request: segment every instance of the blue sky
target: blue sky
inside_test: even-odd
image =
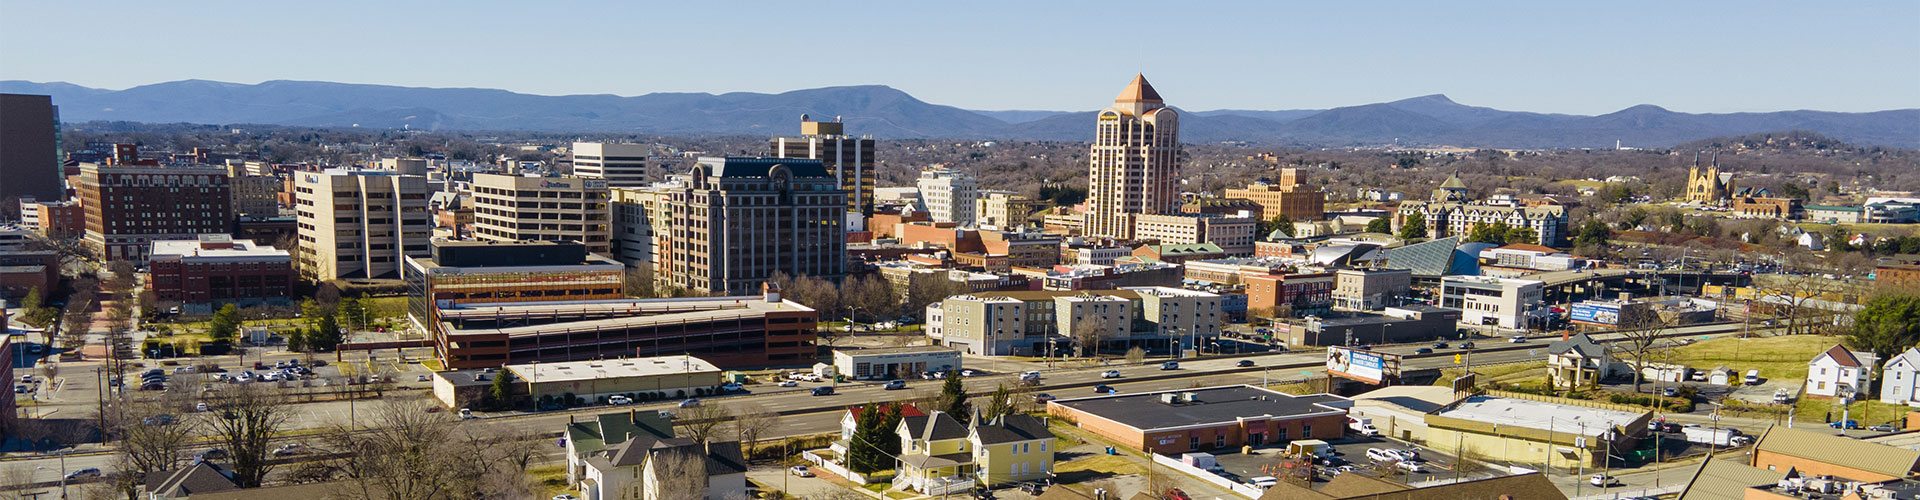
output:
[[[972,109],[1095,109],[1106,105],[1135,72],[1144,72],[1171,104],[1194,110],[1327,108],[1443,93],[1462,103],[1515,110],[1599,115],[1644,102],[1690,113],[1805,109],[1861,111],[1920,107],[1920,2],[1559,2],[1056,2],[1040,1],[862,2],[706,2],[280,1],[124,2],[0,0],[0,79],[60,81],[113,89],[181,79],[245,82],[286,79],[439,87],[485,87],[539,94],[642,94],[652,92],[773,92],[836,85],[885,84],[930,102]]]

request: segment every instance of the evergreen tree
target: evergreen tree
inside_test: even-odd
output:
[[[1417,212],[1406,215],[1398,236],[1402,239],[1407,240],[1423,239],[1427,237],[1428,232],[1428,228],[1423,214]]]
[[[287,333],[286,338],[286,342],[288,350],[296,352],[305,352],[309,347],[306,340],[308,335],[306,328],[295,328]]]
[[[505,370],[499,370],[496,375],[486,395],[486,407],[498,410],[508,408],[510,404],[511,386],[513,376],[511,371]]]
[[[1605,223],[1598,220],[1590,219],[1581,225],[1573,240],[1574,246],[1579,247],[1591,245],[1607,245],[1611,231]]]
[[[890,456],[898,456],[901,451],[900,442],[895,431],[904,417],[901,403],[894,403],[885,406],[885,410],[881,419],[880,434],[881,438],[877,446]]]
[[[352,330],[359,331],[365,330],[369,312],[366,300],[350,297],[342,299],[337,307],[337,315],[342,323]]]
[[[1295,231],[1292,220],[1286,214],[1280,214],[1272,219],[1272,227],[1269,231],[1276,229],[1290,237],[1294,235]],[[1261,235],[1263,238],[1265,235]]]
[[[1373,233],[1392,234],[1391,226],[1391,222],[1388,217],[1379,217],[1369,222],[1366,226],[1365,231]]]
[[[1018,411],[1013,401],[1013,396],[1011,392],[1005,385],[1001,383],[991,395],[986,407],[981,413],[982,418],[990,420],[1014,414]]]
[[[886,436],[881,428],[884,424],[884,417],[877,405],[870,403],[863,407],[857,420],[855,432],[848,445],[847,465],[852,471],[865,474],[885,469],[890,459],[884,455],[880,443]]]
[[[323,315],[319,319],[307,341],[311,349],[317,351],[332,351],[342,342],[342,338],[337,320],[331,315]]]
[[[213,316],[209,323],[209,336],[216,341],[225,341],[230,340],[236,336],[242,323],[240,313],[234,304],[229,303],[221,307]]]
[[[940,395],[940,406],[938,410],[948,413],[952,417],[964,424],[968,423],[970,415],[966,393],[958,370],[951,370],[946,372],[946,377]]]
[[[1520,226],[1511,228],[1505,232],[1504,239],[1506,244],[1535,244],[1539,243],[1538,233],[1533,229],[1529,227]]]

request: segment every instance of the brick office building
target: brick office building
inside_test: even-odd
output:
[[[85,241],[105,261],[126,260],[143,264],[154,240],[190,238],[200,234],[228,233],[231,223],[229,179],[225,168],[139,165],[117,163],[106,165],[82,163],[78,189],[85,215]]]
[[[208,314],[222,304],[233,303],[243,307],[262,304],[290,305],[294,275],[291,255],[286,251],[244,240],[237,241],[225,234],[205,234],[191,240],[162,240],[153,242],[149,257],[150,277],[146,284],[160,303],[179,303],[185,313]]]
[[[1175,454],[1197,451],[1239,450],[1243,446],[1258,447],[1283,444],[1294,439],[1339,439],[1344,432],[1350,399],[1328,394],[1296,396],[1251,386],[1241,385],[1057,400],[1047,403],[1048,413],[1073,423],[1081,428],[1134,449],[1165,454]]]

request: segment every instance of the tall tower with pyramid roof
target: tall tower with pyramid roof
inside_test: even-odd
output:
[[[1087,235],[1118,238],[1132,238],[1132,216],[1136,214],[1161,214],[1178,212],[1179,145],[1177,112],[1166,106],[1161,97],[1142,75],[1136,75],[1110,106],[1098,114],[1090,161],[1089,211],[1085,226]]]

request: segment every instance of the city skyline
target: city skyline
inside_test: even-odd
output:
[[[1685,112],[1727,112],[1805,109],[1852,112],[1920,107],[1920,64],[1920,37],[1908,21],[1920,16],[1920,4],[1610,4],[1587,6],[1488,4],[1435,11],[1404,4],[1349,6],[1235,4],[1211,9],[1157,9],[1150,17],[1173,35],[1151,43],[1103,38],[1116,22],[1067,6],[931,6],[816,9],[729,9],[724,16],[687,5],[587,5],[552,13],[566,30],[477,28],[522,19],[528,11],[487,4],[455,10],[426,5],[380,5],[375,17],[351,4],[330,6],[219,4],[193,11],[133,3],[106,7],[7,2],[0,43],[35,51],[8,51],[0,77],[117,89],[186,78],[248,83],[270,80],[314,80],[424,87],[496,88],[539,95],[764,92],[863,84],[889,85],[929,101],[970,109],[1095,110],[1115,73],[1146,72],[1162,91],[1185,96],[1184,109],[1324,109],[1440,93],[1477,106],[1550,113],[1601,114],[1645,103]],[[166,36],[144,41],[145,54],[128,54],[117,37],[66,37],[48,20],[83,16],[105,24],[172,25]],[[760,57],[797,41],[828,47],[869,64],[817,66],[804,59]],[[525,68],[607,58],[631,62],[610,68],[603,79],[552,79]],[[1133,52],[1141,67],[1108,68],[1099,55],[1108,51]],[[716,26],[732,26],[725,37],[708,36]],[[582,10],[598,12],[591,16],[564,16]]]

